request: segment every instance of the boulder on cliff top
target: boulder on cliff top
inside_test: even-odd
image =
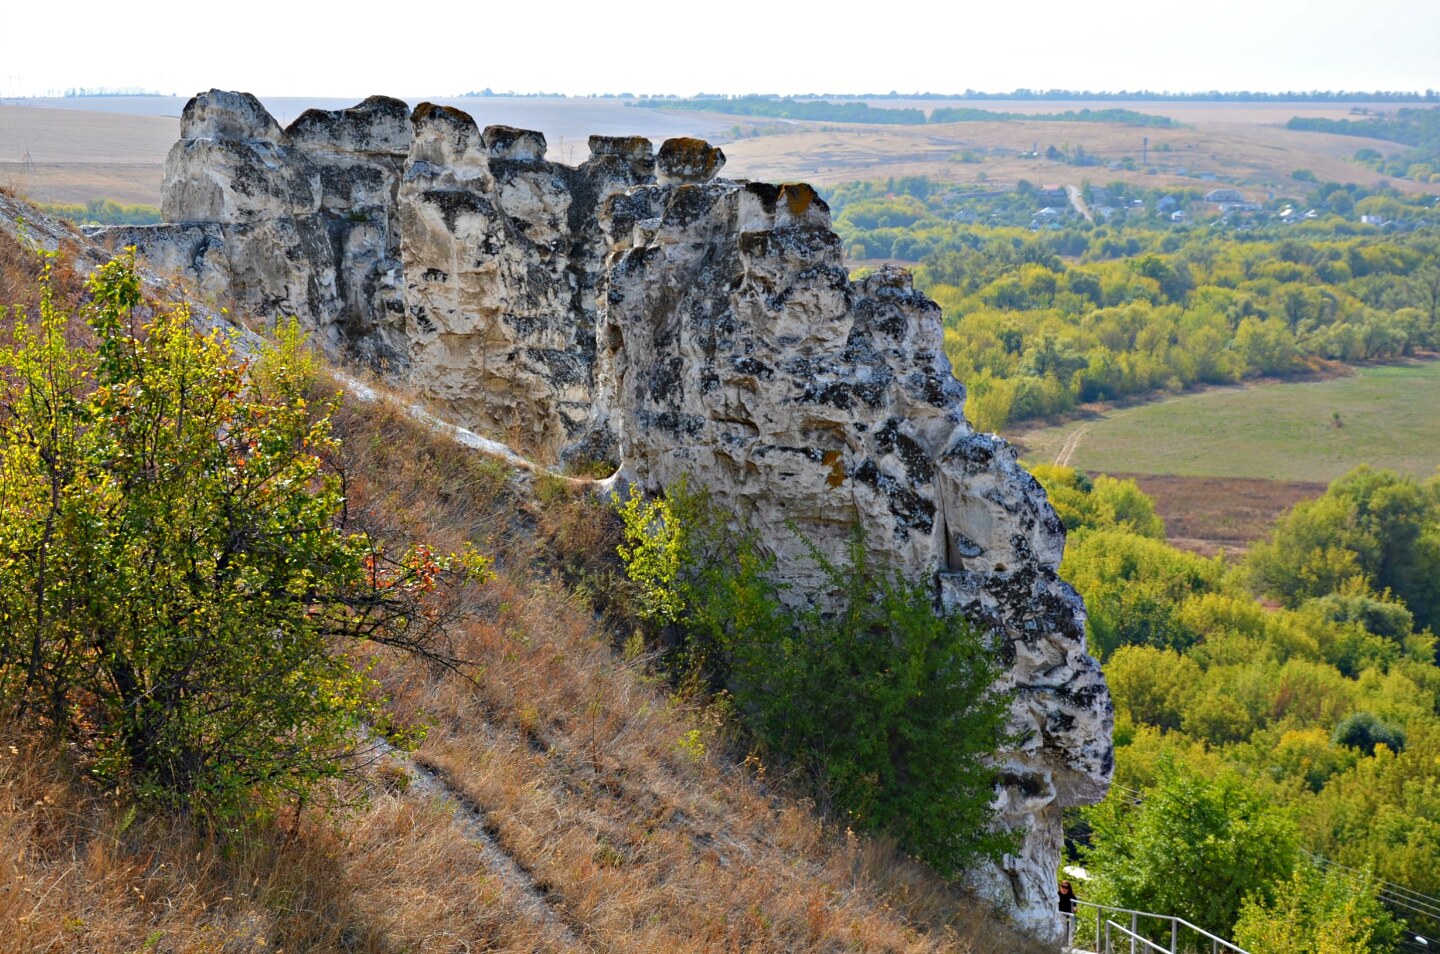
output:
[[[183,109],[181,120],[181,140],[204,139],[279,142],[283,134],[279,125],[255,96],[249,93],[212,89],[192,97]]]
[[[700,139],[682,137],[669,139],[662,144],[657,157],[657,181],[662,185],[673,185],[705,182],[714,178],[727,161],[722,150]]]
[[[298,147],[320,151],[362,154],[379,154],[402,157],[408,152],[411,140],[410,107],[401,100],[385,96],[371,96],[358,105],[340,110],[308,109],[284,130],[286,137]]]
[[[537,131],[520,129],[504,125],[491,125],[484,129],[482,137],[486,153],[493,159],[501,159],[530,162],[536,162],[544,160],[547,148],[547,144],[544,134]]]

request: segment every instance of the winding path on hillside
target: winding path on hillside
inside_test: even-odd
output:
[[[1056,466],[1066,467],[1070,466],[1070,462],[1081,440],[1089,429],[1091,425],[1087,423],[1077,428],[1066,440],[1057,454],[1054,462]]]

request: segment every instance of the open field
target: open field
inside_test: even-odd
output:
[[[1096,417],[1009,435],[1029,464],[1060,462],[1089,472],[1131,478],[1154,500],[1172,544],[1208,555],[1238,552],[1268,533],[1278,515],[1299,501],[1320,496],[1329,482],[1363,463],[1425,477],[1435,472],[1440,456],[1440,360],[1363,368],[1350,376],[1310,382],[1271,383],[1216,389],[1106,412]]]
[[[0,185],[39,202],[83,202],[96,198],[108,198],[126,204],[159,205],[164,157],[176,138],[178,123],[176,119],[73,110],[42,109],[0,105]]]
[[[1328,485],[1318,482],[1261,480],[1252,478],[1187,477],[1170,475],[1116,474],[1112,476],[1133,479],[1155,502],[1157,512],[1165,522],[1167,536],[1173,545],[1210,556],[1220,553],[1235,554],[1268,533],[1277,518],[1295,503],[1322,495]]]
[[[1361,464],[1393,469],[1422,478],[1435,473],[1440,457],[1440,360],[1365,367],[1350,376],[1319,381],[1272,383],[1209,390],[1105,413],[1096,418],[1015,434],[1015,441],[1033,463],[1054,461],[1068,449],[1068,464],[1091,472],[1329,482]]]
[[[1184,125],[1170,129],[1097,123],[1006,121],[907,126],[874,126],[780,120],[694,111],[630,108],[620,99],[499,97],[437,98],[433,100],[467,110],[482,125],[499,123],[538,129],[548,136],[551,158],[570,163],[584,161],[589,134],[639,134],[656,140],[688,134],[725,145],[728,176],[772,180],[806,180],[823,186],[860,178],[923,175],[954,182],[985,182],[1007,187],[1019,179],[1060,184],[1122,180],[1153,186],[1207,187],[1202,173],[1237,181],[1251,199],[1267,199],[1271,193],[1301,196],[1314,186],[1290,178],[1295,169],[1309,169],[1321,180],[1391,185],[1403,191],[1440,195],[1440,186],[1387,178],[1347,159],[1365,146],[1392,153],[1399,145],[1374,140],[1286,130],[1283,124],[1294,115],[1344,118],[1356,104],[1030,101],[871,101],[874,106],[931,109],[958,105],[1020,113],[1116,108],[1169,116]],[[185,100],[177,97],[118,97],[0,103],[0,183],[38,201],[53,202],[105,197],[132,203],[158,204],[163,157],[178,134],[177,118]],[[1149,137],[1149,165],[1157,174],[1068,165],[1019,155],[1038,146],[1079,146],[1106,163],[1130,157],[1140,163],[1143,137]],[[351,100],[271,96],[264,103],[283,125],[308,108],[342,108]],[[981,161],[957,162],[962,150]]]
[[[1356,150],[1367,147],[1390,153],[1401,147],[1376,140],[1297,131],[1239,121],[1166,129],[1099,123],[1014,121],[970,122],[928,126],[840,127],[750,138],[727,144],[728,169],[760,179],[802,179],[827,186],[855,179],[919,175],[957,183],[984,182],[1005,186],[1024,178],[1036,183],[1079,185],[1086,179],[1099,183],[1121,180],[1153,187],[1209,187],[1202,173],[1235,180],[1251,200],[1265,200],[1272,193],[1302,196],[1314,186],[1291,178],[1296,169],[1309,169],[1322,181],[1355,182],[1371,186],[1387,183],[1402,191],[1440,195],[1440,186],[1391,178],[1347,160]],[[1104,163],[1142,158],[1142,139],[1148,138],[1151,175],[1096,166],[1080,167],[1021,154],[1051,146],[1080,146]],[[958,161],[965,150],[982,161]]]

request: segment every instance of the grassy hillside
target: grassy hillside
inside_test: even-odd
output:
[[[468,599],[454,645],[474,666],[469,679],[377,648],[357,663],[372,663],[393,714],[431,727],[413,759],[379,752],[330,793],[351,806],[337,815],[295,803],[278,817],[206,829],[186,814],[147,809],[93,783],[71,750],[52,746],[24,720],[0,721],[0,952],[243,951],[891,951],[1021,952],[1032,949],[971,898],[877,840],[826,825],[818,809],[736,750],[727,718],[657,677],[633,641],[611,510],[584,482],[514,471],[414,423],[395,405],[344,399],[334,417],[350,521],[379,541],[423,541],[440,552],[470,543],[495,558],[497,576]],[[9,302],[32,298],[36,261],[0,232],[0,297]],[[338,386],[323,374],[314,384],[314,407]],[[83,292],[64,275],[57,295],[72,302]]]
[[[1094,472],[1329,482],[1363,462],[1424,478],[1440,467],[1440,419],[1433,410],[1440,405],[1440,360],[1358,368],[1353,375],[1326,380],[1221,388],[1107,412],[1094,419],[1023,432],[1017,439],[1032,462],[1060,462]]]

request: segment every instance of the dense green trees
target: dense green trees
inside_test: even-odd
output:
[[[1004,743],[1009,699],[993,688],[999,667],[981,634],[960,617],[937,615],[930,587],[894,579],[869,563],[863,540],[856,536],[841,563],[811,552],[825,583],[820,593],[788,594],[799,606],[787,608],[773,579],[773,563],[750,540],[733,532],[704,498],[678,485],[663,499],[630,498],[622,507],[626,541],[620,550],[646,616],[681,633],[681,676],[702,679],[728,692],[760,752],[806,774],[813,792],[855,826],[891,833],[903,847],[947,875],[1013,847],[1011,834],[989,829],[995,773],[984,759]]]
[[[1229,934],[1247,898],[1267,898],[1275,884],[1288,876],[1295,864],[1298,838],[1293,821],[1233,772],[1227,770],[1212,777],[1165,759],[1159,766],[1158,777],[1138,806],[1121,799],[1110,799],[1087,814],[1093,833],[1093,847],[1084,857],[1097,876],[1090,894],[1098,902],[1134,910],[1171,913],[1222,937]]]
[[[1231,383],[1253,375],[1291,375],[1315,368],[1317,360],[1347,361],[1402,356],[1440,341],[1422,261],[1411,249],[1437,250],[1419,238],[1402,245],[1365,239],[1312,244],[1313,263],[1283,261],[1284,249],[1265,243],[1220,242],[1210,234],[1190,237],[1174,252],[1148,251],[1126,260],[1064,261],[1045,254],[1046,236],[1007,239],[1001,232],[980,248],[931,254],[918,270],[919,283],[946,309],[945,350],[970,393],[969,413],[982,429],[1067,411],[1079,404],[1207,384]]]
[[[1398,613],[1408,613],[1418,628],[1440,629],[1440,477],[1421,482],[1389,472],[1360,468],[1333,484],[1321,498],[1299,504],[1279,522],[1269,540],[1253,548],[1246,562],[1259,588],[1290,606],[1328,597],[1334,605],[1334,594],[1382,594],[1399,601]],[[1370,613],[1366,621],[1389,632],[1404,624],[1393,609],[1388,624],[1376,617],[1384,603],[1373,598],[1371,606],[1337,607],[1338,612]]]
[[[394,560],[364,536],[341,532],[341,479],[323,463],[336,450],[325,413],[314,414],[306,402],[312,371],[294,336],[250,367],[238,361],[221,338],[196,333],[183,306],[146,318],[132,256],[106,264],[90,279],[84,315],[95,349],[71,344],[86,331],[56,303],[46,280],[37,321],[14,314],[13,340],[0,351],[0,704],[41,723],[80,753],[98,779],[130,786],[142,795],[224,814],[307,793],[316,781],[343,772],[348,754],[383,717],[377,688],[353,654],[367,643],[393,645],[448,660],[430,596],[450,562],[419,547]]]
[[[1304,374],[1325,362],[1397,357],[1440,345],[1440,244],[1425,232],[1388,234],[1349,221],[1366,214],[1406,225],[1440,224],[1440,211],[1430,202],[1326,182],[1305,199],[1327,216],[1246,232],[1174,227],[1168,217],[1175,207],[1208,207],[1201,190],[1145,190],[1121,183],[1085,188],[1091,206],[1106,209],[1103,225],[1070,214],[1065,196],[1045,196],[1023,180],[1012,191],[949,185],[916,177],[846,184],[828,191],[837,230],[851,258],[917,261],[916,284],[945,309],[945,351],[969,391],[968,414],[982,430],[1072,410],[1078,404],[1236,381],[1252,376]],[[1068,211],[1041,221],[1034,216],[1046,204]],[[1278,217],[1279,207],[1255,215]]]
[[[69,220],[80,225],[139,225],[156,224],[162,221],[160,209],[154,206],[138,205],[123,205],[112,200],[94,199],[82,204],[43,204],[39,207],[49,214]]]
[[[1422,545],[1437,525],[1432,496],[1440,477],[1424,483],[1364,467],[1335,482],[1325,495],[1281,517],[1272,540],[1239,566],[1184,553],[1134,529],[1135,521],[1103,503],[1114,490],[1061,467],[1035,469],[1072,532],[1061,571],[1087,599],[1089,645],[1103,659],[1116,707],[1117,787],[1105,804],[1084,814],[1093,827],[1090,865],[1101,879],[1093,898],[1179,904],[1132,873],[1157,864],[1192,865],[1199,878],[1225,859],[1204,861],[1209,846],[1173,821],[1151,821],[1145,813],[1190,804],[1184,818],[1205,820],[1206,796],[1181,786],[1190,803],[1175,795],[1176,778],[1229,779],[1222,787],[1243,807],[1260,798],[1286,813],[1299,845],[1325,859],[1432,896],[1440,894],[1440,673],[1435,663],[1436,638],[1394,587],[1401,580],[1422,604],[1431,591],[1419,581],[1440,581],[1440,558]],[[1241,907],[1224,908],[1256,950],[1392,951],[1394,927],[1375,906],[1376,884],[1358,875],[1317,874],[1302,867],[1277,873]],[[1392,910],[1432,936],[1439,925],[1399,905]],[[1139,859],[1137,853],[1163,843],[1173,859]],[[1252,584],[1283,604],[1258,602]],[[1168,843],[1151,836],[1156,830],[1176,835]]]
[[[1296,866],[1290,879],[1275,888],[1273,900],[1267,901],[1258,894],[1246,899],[1235,927],[1235,941],[1252,954],[1289,954],[1298,950],[1317,954],[1371,954],[1376,951],[1391,951],[1402,935],[1402,926],[1379,901],[1379,885],[1368,870],[1354,876],[1335,868],[1324,871],[1304,861]]]

